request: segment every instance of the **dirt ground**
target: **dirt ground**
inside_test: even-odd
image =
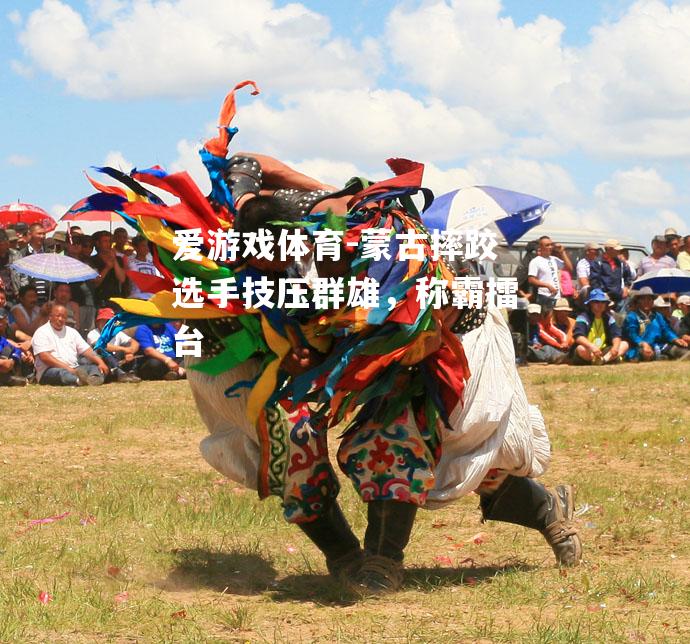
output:
[[[79,389],[42,388],[4,389],[0,404],[0,641],[70,642],[189,641],[584,642],[681,642],[690,640],[690,517],[688,495],[690,420],[690,363],[591,368],[530,367],[521,371],[531,400],[542,408],[553,443],[554,458],[545,483],[573,482],[578,488],[578,522],[585,544],[585,561],[579,569],[559,570],[541,536],[507,524],[480,523],[476,497],[470,496],[443,510],[420,513],[407,554],[407,575],[402,593],[379,599],[352,599],[330,580],[318,552],[297,529],[284,523],[276,499],[264,501],[213,471],[200,457],[197,442],[205,435],[186,383],[147,383]],[[358,535],[365,529],[364,509],[345,481],[341,501]]]

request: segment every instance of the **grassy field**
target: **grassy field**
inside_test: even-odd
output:
[[[542,536],[508,524],[480,524],[476,496],[441,511],[421,513],[407,554],[408,571],[403,592],[383,599],[352,601],[330,582],[318,552],[296,528],[284,524],[275,498],[264,502],[213,472],[199,456],[197,444],[204,434],[186,383],[148,383],[67,390],[48,388],[4,389],[0,395],[0,641],[81,642],[191,642],[195,641],[324,642],[690,642],[690,502],[689,497],[690,363],[591,368],[531,367],[522,371],[531,400],[541,405],[554,443],[554,463],[544,480],[549,484],[565,481],[576,483],[586,561],[580,569],[558,571]],[[364,527],[364,510],[347,483],[343,486],[342,505],[360,535]],[[479,531],[486,533],[481,544],[472,539]]]

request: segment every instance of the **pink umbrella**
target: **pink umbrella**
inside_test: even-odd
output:
[[[56,221],[50,216],[48,212],[37,206],[18,202],[0,206],[0,227],[4,228],[20,223],[31,225],[37,223],[41,224],[46,231],[49,232],[55,229],[57,225]]]

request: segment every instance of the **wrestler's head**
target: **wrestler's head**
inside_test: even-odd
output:
[[[275,199],[271,196],[257,196],[245,202],[242,206],[235,220],[234,226],[235,230],[241,233],[255,233],[262,229],[271,231],[276,241],[280,236],[281,226],[272,222],[294,222],[299,221],[299,214],[282,200]],[[249,256],[247,262],[250,266],[268,272],[284,272],[294,263],[293,259],[280,260],[276,257],[271,260]]]

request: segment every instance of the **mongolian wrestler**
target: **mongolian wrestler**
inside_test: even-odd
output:
[[[484,324],[477,326],[475,309],[462,313],[451,307],[437,310],[416,300],[414,283],[440,276],[446,284],[453,280],[452,268],[432,257],[427,239],[423,259],[401,260],[396,248],[388,258],[363,258],[360,241],[367,229],[392,240],[401,232],[415,230],[426,239],[426,230],[408,196],[421,190],[423,165],[401,160],[389,164],[396,177],[377,184],[351,182],[342,192],[323,185],[270,158],[243,154],[226,160],[235,106],[232,91],[222,108],[218,137],[207,142],[201,154],[211,176],[212,192],[207,201],[186,173],[168,174],[158,166],[126,175],[111,168],[101,170],[125,184],[136,196],[91,182],[101,192],[89,201],[89,207],[116,209],[154,243],[154,259],[163,276],[143,286],[155,295],[150,301],[118,300],[130,326],[150,319],[188,317],[172,303],[180,283],[201,280],[204,295],[193,320],[205,320],[204,336],[219,340],[204,361],[188,372],[198,408],[211,433],[201,444],[201,452],[211,465],[236,482],[280,498],[286,520],[297,524],[324,554],[331,574],[353,580],[364,593],[399,589],[402,579],[402,562],[418,507],[437,507],[477,490],[484,518],[511,522],[541,531],[561,565],[575,565],[581,557],[580,540],[572,524],[573,496],[569,486],[550,491],[535,480],[547,467],[550,450],[540,413],[529,406],[516,372],[510,334],[498,312],[489,311]],[[340,227],[355,248],[344,248],[339,261],[317,261],[308,254],[299,261],[247,258],[244,267],[211,260],[209,256],[178,260],[173,239],[179,229],[255,232],[263,228],[279,233],[300,228],[303,218],[309,221],[308,235]],[[233,280],[238,289],[249,281],[274,276],[307,281],[345,276],[376,281],[392,306],[369,310],[361,305],[322,310],[313,305],[303,314],[236,301],[212,304],[213,281]],[[346,424],[337,452],[338,463],[369,508],[363,549],[336,502],[340,485],[328,458],[327,429]],[[141,184],[158,187],[181,199],[170,208]]]
[[[369,507],[363,551],[337,504],[338,482],[328,460],[325,431],[314,431],[305,412],[292,417],[273,418],[275,423],[288,422],[281,431],[312,447],[302,452],[312,454],[307,472],[288,467],[286,479],[275,489],[282,495],[287,519],[296,523],[324,554],[330,572],[336,576],[347,570],[363,589],[374,592],[397,589],[401,584],[403,554],[419,507],[437,508],[474,490],[479,494],[483,518],[514,523],[542,531],[561,565],[575,565],[581,557],[581,544],[572,523],[574,507],[571,487],[561,485],[551,492],[533,478],[543,474],[549,461],[550,449],[540,412],[529,405],[516,372],[509,329],[497,311],[490,311],[486,323],[462,338],[471,365],[464,405],[457,405],[450,418],[451,428],[441,431],[442,450],[438,450],[414,412],[412,400],[388,427],[362,416],[359,425],[346,434],[338,449],[338,463]],[[344,212],[348,197],[332,196],[336,189],[294,172],[276,160],[256,155],[241,155],[230,160],[228,182],[241,209],[234,226],[244,232],[275,228],[272,220],[296,221],[328,202],[330,208]],[[222,393],[233,380],[251,380],[252,365],[246,363],[240,373],[227,373],[210,380],[196,374],[190,379],[199,410],[211,433],[200,445],[207,462],[227,476],[245,485],[255,480],[261,448],[254,428],[242,418],[243,400],[223,398]],[[299,374],[324,357],[307,347],[295,347],[282,364],[290,375]],[[250,259],[248,263],[274,277],[294,268],[291,263]],[[311,508],[318,508],[317,516],[291,511],[296,505],[293,490],[311,493]],[[319,263],[310,267],[320,275],[332,277],[345,267]],[[279,178],[264,168],[278,169]],[[398,383],[400,389],[408,386],[402,378]],[[449,317],[457,317],[457,311],[448,312]]]

